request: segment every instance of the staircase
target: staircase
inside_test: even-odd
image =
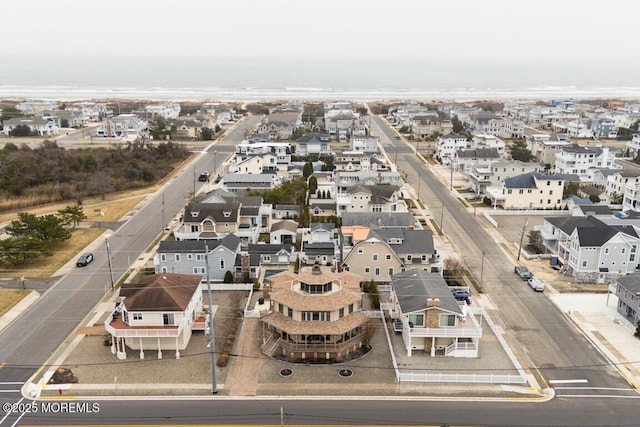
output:
[[[264,345],[263,344],[262,350],[263,354],[264,354],[269,357],[274,357],[276,351],[279,347],[280,341],[281,339],[279,334],[272,334]]]

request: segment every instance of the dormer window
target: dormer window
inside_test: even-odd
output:
[[[231,216],[231,212],[229,211],[223,211],[223,215],[226,219],[227,218]]]
[[[191,211],[191,215],[194,219],[195,218],[199,216],[199,211]]]

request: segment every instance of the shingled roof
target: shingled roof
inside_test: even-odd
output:
[[[462,311],[449,288],[441,275],[436,273],[430,273],[420,269],[412,269],[391,276],[392,286],[403,314],[415,312],[426,309],[426,299],[438,299],[440,302],[439,308],[443,310],[462,315]]]
[[[185,311],[195,292],[199,290],[200,283],[202,279],[202,276],[166,273],[144,276],[140,280],[133,283],[124,283],[120,290],[120,297],[124,297],[124,304],[129,311],[157,311],[170,312]]]

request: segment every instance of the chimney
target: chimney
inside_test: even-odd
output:
[[[312,268],[312,275],[321,275],[322,273],[321,269],[319,264],[314,264],[314,266]]]
[[[426,306],[427,308],[432,307],[439,307],[440,305],[440,300],[437,298],[427,298],[426,302]]]

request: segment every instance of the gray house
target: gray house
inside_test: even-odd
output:
[[[281,269],[286,266],[295,261],[294,249],[289,244],[250,244],[248,248],[249,256],[250,279],[255,279],[259,278],[261,269],[267,266],[272,266]],[[242,270],[242,267],[238,267],[237,271]]]
[[[628,320],[635,325],[640,321],[640,272],[635,272],[619,278],[617,280],[616,294],[619,299],[617,308],[619,313],[623,315]]]
[[[206,254],[205,247],[208,247],[209,267],[209,276],[212,281],[222,281],[227,271],[234,272],[236,268],[236,263],[239,258],[241,241],[235,234],[229,234],[220,240],[196,240],[174,241],[161,241],[154,259],[155,273],[170,273],[196,275],[202,276],[202,280],[206,280]]]

